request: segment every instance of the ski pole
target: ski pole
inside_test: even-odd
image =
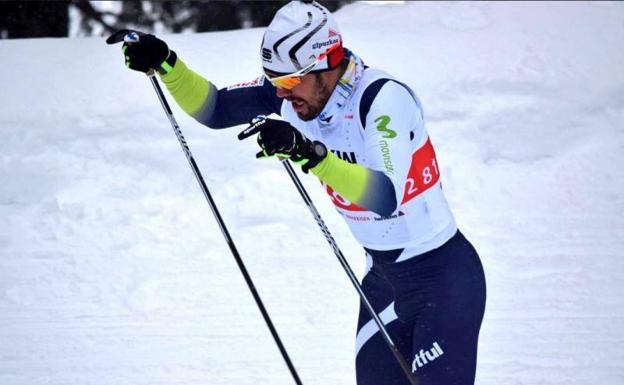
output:
[[[383,323],[373,308],[347,261],[320,215],[288,160],[285,159],[281,161],[298,190],[304,201],[308,207],[326,239],[332,248],[335,254],[361,299],[368,312],[374,320],[378,327],[383,338],[394,355],[409,381],[413,385],[418,385],[419,381],[411,371],[411,368],[392,340],[388,332]]]
[[[214,215],[239,268],[252,295],[289,370],[294,380],[297,385],[303,385],[287,353],[264,305],[246,268],[240,256],[221,216],[211,195],[200,171],[194,159],[190,149],[175,119],[168,103],[157,80],[154,72],[150,72],[148,76],[173,129],[199,184],[206,199]]]

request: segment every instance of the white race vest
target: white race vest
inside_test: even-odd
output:
[[[395,188],[399,207],[392,215],[385,217],[357,206],[343,198],[328,186],[324,186],[336,208],[346,221],[356,239],[365,247],[377,250],[407,249],[399,256],[400,260],[429,251],[442,245],[458,230],[442,190],[439,171],[434,150],[425,128],[421,107],[415,96],[406,87],[395,81],[388,81],[382,86],[371,105],[363,128],[360,117],[360,101],[367,86],[379,79],[394,79],[383,71],[367,68],[350,98],[339,111],[335,113],[328,124],[316,119],[307,122],[299,119],[290,102],[283,102],[281,116],[307,137],[324,143],[328,149],[345,161],[359,164],[367,168],[383,172],[390,178]]]

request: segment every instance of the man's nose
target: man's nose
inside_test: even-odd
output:
[[[277,97],[282,98],[284,98],[290,96],[291,92],[290,90],[285,89],[278,87],[276,88],[277,92],[276,93]]]

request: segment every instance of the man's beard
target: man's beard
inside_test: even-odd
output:
[[[318,91],[316,95],[314,95],[310,101],[304,101],[307,111],[305,109],[302,113],[296,112],[299,118],[304,121],[308,121],[312,120],[318,116],[322,111],[330,97],[332,92],[329,88],[328,84],[322,80],[322,76],[320,74],[316,74],[315,84]]]

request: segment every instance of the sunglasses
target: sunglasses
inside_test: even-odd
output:
[[[301,83],[301,77],[313,71],[316,66],[328,56],[328,60],[329,68],[333,68],[341,61],[344,56],[341,43],[336,43],[328,48],[325,52],[321,53],[315,61],[296,72],[289,74],[275,77],[271,77],[265,72],[266,78],[276,87],[281,89],[290,90]]]

